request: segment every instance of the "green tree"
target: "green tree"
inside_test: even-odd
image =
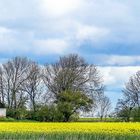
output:
[[[134,122],[140,122],[140,107],[137,107],[133,109],[131,115],[133,119]]]
[[[82,110],[89,111],[93,102],[93,100],[91,99],[83,93],[79,91],[74,91],[76,92],[72,91],[68,90],[69,91],[65,91],[59,94],[58,95],[58,99],[56,103],[57,103],[57,107],[60,113],[63,114],[63,121],[66,122],[70,121],[71,117],[75,115],[76,114],[78,114],[80,110]]]

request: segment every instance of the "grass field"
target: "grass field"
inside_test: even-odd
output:
[[[34,123],[12,122],[6,123],[8,122],[2,123],[1,121],[0,126],[0,139],[20,139],[25,140],[23,139],[28,139],[39,140],[37,139],[46,140],[95,140],[140,140],[140,123],[38,123]]]
[[[80,118],[79,117],[78,122],[100,122],[102,120],[99,118]],[[102,121],[105,122],[121,122],[121,119],[117,118],[103,118]]]

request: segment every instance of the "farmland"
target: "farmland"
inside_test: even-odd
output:
[[[19,122],[3,123],[1,121],[0,126],[0,139],[37,139],[62,140],[64,139],[69,140],[103,140],[101,139],[110,140],[124,140],[139,140],[140,132],[140,123],[100,123],[102,122],[96,123],[40,123],[36,122],[32,123]]]

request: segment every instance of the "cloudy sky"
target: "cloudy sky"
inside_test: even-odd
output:
[[[117,100],[122,95],[121,90],[125,82],[128,80],[129,76],[140,70],[140,26],[140,0],[67,0],[0,0],[0,61],[1,63],[14,56],[27,56],[37,61],[41,64],[46,63],[53,62],[58,59],[59,56],[71,53],[77,53],[84,57],[89,62],[98,65],[101,72],[104,77],[104,80],[107,87],[106,93],[112,100],[113,104],[115,104]]]

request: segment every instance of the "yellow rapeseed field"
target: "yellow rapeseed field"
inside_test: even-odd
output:
[[[46,133],[44,134],[53,133],[74,133],[86,133],[103,134],[108,134],[115,135],[113,134],[126,135],[140,135],[140,123],[25,123],[21,122],[15,123],[16,122],[9,123],[5,122],[7,123],[0,123],[0,133],[4,132],[5,133],[31,133]]]

